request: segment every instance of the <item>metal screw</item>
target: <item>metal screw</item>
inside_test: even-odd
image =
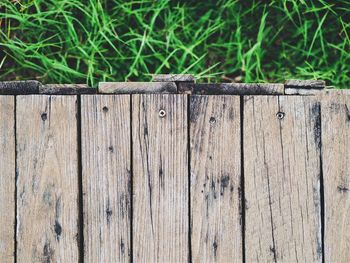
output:
[[[211,124],[212,124],[216,123],[216,119],[213,117],[211,117],[209,121]]]
[[[164,118],[166,115],[165,109],[164,111],[163,109],[159,111],[159,116],[162,118]]]
[[[284,118],[285,117],[285,113],[283,112],[278,112],[276,115],[279,120],[280,118],[280,120]]]

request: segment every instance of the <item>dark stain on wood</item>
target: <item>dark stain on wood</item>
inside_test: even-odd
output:
[[[43,248],[43,256],[42,263],[48,263],[53,262],[54,251],[51,247],[49,242],[47,241],[46,241]]]
[[[58,220],[56,218],[54,226],[54,230],[56,235],[56,239],[58,242],[62,233],[62,227]]]
[[[123,255],[125,252],[125,245],[123,239],[121,239],[120,242],[120,250]]]
[[[203,104],[202,100],[206,99],[198,96],[191,96],[190,99],[191,100],[190,107],[190,122],[192,123],[196,123],[199,116],[200,116],[201,112],[201,105]]]
[[[214,256],[216,259],[217,255],[218,243],[216,239],[216,236],[215,236],[213,244]]]
[[[350,111],[347,105],[348,104],[343,105],[345,106],[346,120],[348,122],[350,122]]]
[[[112,153],[114,152],[114,147],[112,145],[108,147],[108,151]]]
[[[46,114],[45,112],[41,114],[41,117],[42,121],[46,121],[47,119],[47,112]]]
[[[312,115],[311,117],[313,121],[314,125],[314,139],[315,143],[319,150],[321,147],[321,107],[319,102],[312,104],[312,108],[311,111]]]
[[[61,197],[58,197],[57,201],[56,199],[55,212],[55,220],[54,229],[56,237],[56,240],[59,241],[62,233],[62,227],[59,221],[59,220],[61,213]]]
[[[230,181],[230,179],[229,175],[225,174],[221,176],[220,181],[220,194],[223,195],[225,190],[229,185]]]
[[[109,110],[107,106],[104,106],[102,109],[104,113],[107,113]]]
[[[106,212],[105,210],[106,214],[107,223],[108,225],[110,224],[110,220],[113,213],[113,211],[110,207],[110,202],[108,199],[107,203]]]
[[[347,193],[349,190],[350,189],[345,186],[341,185],[339,185],[338,187],[337,185],[337,190],[341,193]]]

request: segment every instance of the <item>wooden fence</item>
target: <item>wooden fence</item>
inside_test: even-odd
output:
[[[350,263],[350,93],[345,91],[323,91],[313,96],[293,95],[240,95],[148,94],[135,94],[17,95],[0,95],[0,262],[7,262],[333,262]],[[69,94],[76,92],[75,88],[69,87]],[[56,91],[57,86],[45,90]]]

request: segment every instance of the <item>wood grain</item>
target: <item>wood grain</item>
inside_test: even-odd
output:
[[[18,172],[17,187],[17,262],[78,262],[78,178],[77,155],[77,141],[76,96],[61,96],[29,95],[17,97],[16,127],[17,141],[17,168]]]
[[[82,166],[83,188],[84,220],[85,262],[129,262],[131,250],[130,245],[130,182],[131,178],[130,169],[131,156],[130,133],[130,95],[85,95],[81,97],[82,131]]]
[[[325,202],[325,236],[324,240],[325,244],[325,262],[349,262],[350,258],[350,164],[350,94],[347,90],[343,92],[339,91],[328,94],[322,97],[322,144],[323,170]]]
[[[15,219],[15,135],[14,96],[0,96],[0,166],[1,170],[0,177],[0,256],[1,262],[6,263],[14,262],[15,245],[14,241]]]
[[[98,88],[98,92],[101,93],[127,94],[149,94],[170,93],[177,93],[177,87],[175,82],[100,82]]]
[[[256,83],[231,83],[209,84],[180,83],[182,87],[179,87],[179,91],[187,93],[202,95],[275,95],[284,94],[284,84]]]
[[[187,97],[183,95],[132,95],[133,170],[133,249],[135,262],[187,262],[189,254],[188,233],[188,166],[187,143]],[[165,116],[159,111],[164,110]]]
[[[242,233],[240,217],[241,191],[240,187],[241,177],[240,100],[239,96],[191,96],[190,112],[191,174],[191,217],[192,235],[191,239],[193,262],[242,262]]]
[[[320,106],[314,98],[298,96],[249,96],[244,99],[244,171],[246,206],[246,262],[322,262],[320,184]]]

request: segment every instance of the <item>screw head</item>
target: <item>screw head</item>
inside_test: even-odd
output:
[[[161,109],[159,112],[159,116],[160,118],[164,118],[166,115],[166,114],[165,110]]]
[[[277,112],[276,117],[277,115],[277,118],[281,120],[282,119],[285,117],[285,113],[283,112]]]
[[[216,119],[214,117],[210,117],[209,123],[210,122],[212,124],[216,123]]]

